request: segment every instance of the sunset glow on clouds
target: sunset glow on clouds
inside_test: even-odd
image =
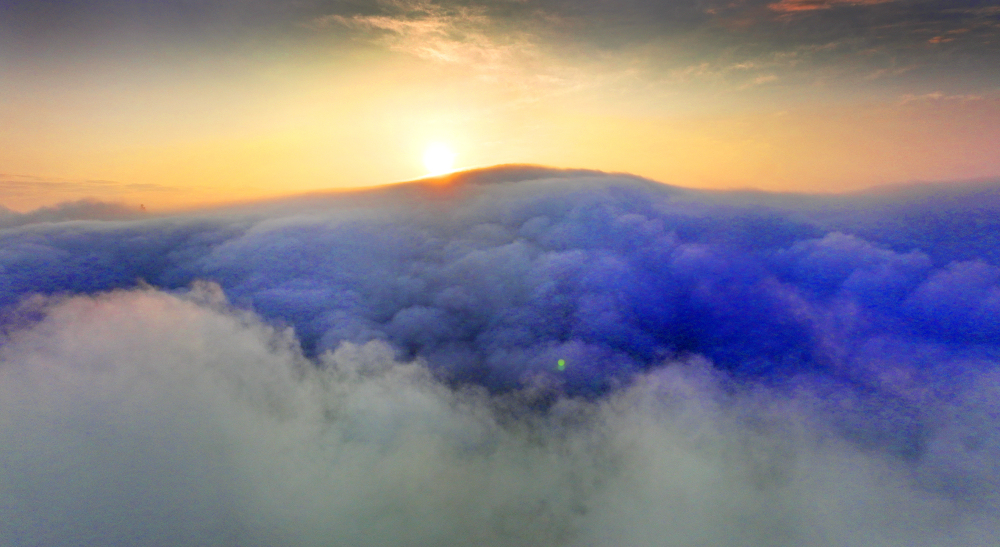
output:
[[[898,1],[900,0],[782,0],[778,2],[768,4],[768,8],[776,11],[783,12],[809,11],[823,9],[828,9],[839,6],[864,6]]]

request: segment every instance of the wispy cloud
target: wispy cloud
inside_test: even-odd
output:
[[[779,79],[777,75],[771,74],[766,74],[755,77],[750,83],[744,85],[744,87],[757,86],[776,81]]]
[[[540,37],[540,27],[565,24],[557,15],[539,11],[534,18],[513,18],[492,13],[495,5],[465,5],[445,4],[423,0],[382,0],[377,3],[379,14],[332,14],[314,18],[308,26],[318,29],[341,27],[357,32],[361,39],[375,43],[392,50],[443,66],[452,67],[513,94],[513,103],[533,102],[541,97],[560,94],[596,84],[601,78],[594,72],[552,53]],[[500,4],[519,4],[518,0],[511,0]]]
[[[973,94],[957,94],[949,95],[939,91],[923,94],[905,94],[900,99],[899,104],[906,104],[910,103],[932,101],[936,102],[941,101],[962,101],[962,102],[983,100],[984,96]]]
[[[1000,15],[1000,6],[993,5],[995,6],[986,6],[971,8],[956,8],[944,10],[948,13],[960,13],[981,16],[993,16]]]
[[[503,71],[512,64],[539,58],[539,53],[528,33],[509,30],[502,32],[483,6],[448,6],[424,0],[385,0],[378,3],[382,13],[375,15],[328,15],[313,19],[312,25],[319,28],[338,25],[367,33],[375,33],[374,39],[394,50],[432,61],[476,67],[485,71]]]
[[[712,59],[672,70],[668,73],[673,81],[682,83],[689,82],[723,82],[732,89],[744,90],[784,79],[802,66],[814,66],[817,58],[834,53],[841,49],[846,49],[843,43],[836,42],[800,46],[790,49],[780,49],[732,58]]]
[[[894,2],[898,0],[782,0],[767,5],[769,9],[780,12],[791,12],[810,11],[830,9],[836,6],[860,6],[881,4]]]

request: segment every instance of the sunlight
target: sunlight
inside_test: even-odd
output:
[[[423,158],[424,164],[430,175],[438,175],[446,173],[452,170],[456,154],[446,145],[442,143],[431,143],[425,150]]]

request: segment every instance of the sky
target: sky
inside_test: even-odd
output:
[[[160,210],[323,189],[378,185],[424,177],[423,152],[435,142],[451,148],[457,168],[519,163],[631,173],[669,184],[698,188],[753,188],[784,191],[841,192],[890,183],[979,179],[1000,176],[1000,69],[1000,3],[984,1],[884,0],[575,1],[505,0],[460,2],[415,0],[37,1],[5,0],[0,13],[0,205],[21,212],[87,196]]]

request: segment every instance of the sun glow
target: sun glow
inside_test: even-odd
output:
[[[446,145],[442,143],[431,143],[425,150],[423,158],[424,164],[427,169],[429,174],[434,175],[444,174],[452,170],[456,154]]]

